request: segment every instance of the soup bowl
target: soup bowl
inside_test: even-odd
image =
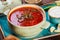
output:
[[[45,11],[40,6],[37,6],[37,5],[32,5],[32,4],[24,4],[24,5],[21,5],[14,8],[8,13],[8,15],[7,15],[7,20],[8,20],[9,25],[10,25],[11,28],[15,33],[23,37],[30,38],[37,36],[43,29],[39,27],[42,27],[42,25],[44,25],[46,21],[46,17],[45,17],[46,15],[45,15]],[[29,26],[29,25],[15,25],[15,23],[17,23],[17,22],[13,21],[14,23],[11,22],[9,18],[11,17],[12,19],[17,20],[14,18],[16,16],[12,17],[10,16],[15,10],[19,9],[18,11],[20,10],[19,8],[24,8],[24,7],[27,7],[27,8],[29,7],[30,8],[31,7],[31,8],[37,8],[38,10],[40,10],[43,18],[42,18],[43,20],[40,22],[34,25],[31,25]],[[40,20],[39,19],[37,21]],[[27,24],[26,22],[25,24]],[[27,11],[28,12],[28,11]],[[37,13],[38,14],[38,13]],[[38,18],[38,17],[37,17]],[[31,24],[31,23],[30,24]]]

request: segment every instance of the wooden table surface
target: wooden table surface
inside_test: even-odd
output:
[[[41,40],[60,40],[60,35],[52,37],[51,37],[44,39]]]

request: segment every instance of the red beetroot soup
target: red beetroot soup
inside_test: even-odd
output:
[[[27,27],[27,26],[31,26],[35,25],[39,23],[43,20],[43,16],[42,13],[43,13],[41,9],[36,8],[32,7],[23,7],[21,8],[17,8],[16,10],[12,11],[9,17],[9,19],[11,22],[12,23],[15,25]]]

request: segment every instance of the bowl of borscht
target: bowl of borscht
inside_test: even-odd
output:
[[[7,19],[11,29],[17,34],[23,37],[30,38],[32,38],[38,35],[43,29],[39,27],[44,27],[41,25],[44,25],[46,21],[46,16],[45,18],[46,14],[45,16],[45,11],[39,6],[31,4],[23,4],[25,5],[21,5],[16,7],[11,10],[10,11],[7,16]]]

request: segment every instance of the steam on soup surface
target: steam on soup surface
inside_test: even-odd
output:
[[[42,13],[43,13],[41,9],[36,8],[32,7],[24,7],[20,8],[15,9],[17,10],[12,11],[9,17],[9,19],[11,22],[12,23],[15,25],[27,27],[28,26],[32,26],[37,24],[41,22],[43,19]]]

